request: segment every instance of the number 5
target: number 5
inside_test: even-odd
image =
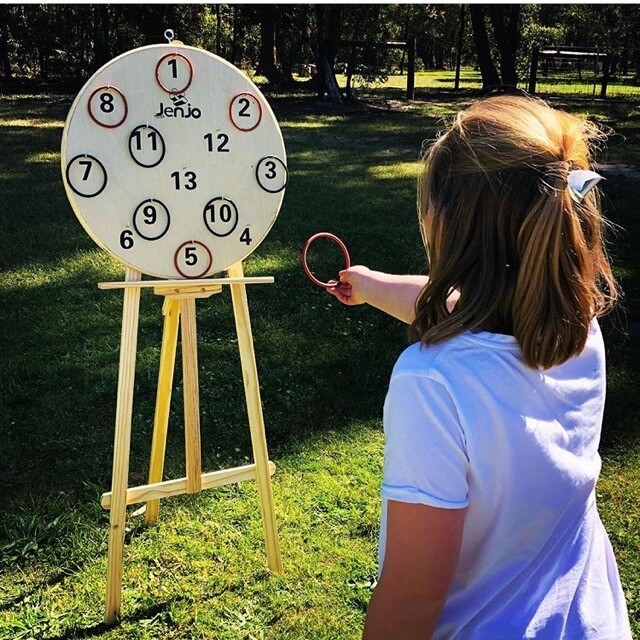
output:
[[[184,262],[189,266],[194,266],[198,261],[196,249],[195,247],[186,247],[185,250],[185,257]]]

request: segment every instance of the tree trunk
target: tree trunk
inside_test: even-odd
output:
[[[503,85],[516,86],[518,82],[516,60],[520,37],[519,32],[519,21],[521,5],[487,5],[500,56],[500,68]]]
[[[276,55],[276,59],[280,66],[280,73],[284,83],[291,86],[294,85],[292,59],[287,48],[287,40],[285,32],[283,28],[283,21],[282,10],[281,8],[276,25],[275,37]]]
[[[93,7],[94,57],[94,67],[98,69],[108,62],[111,58],[109,50],[109,9],[108,5],[96,5]]]
[[[220,4],[216,4],[215,7],[216,27],[215,34],[215,51],[217,56],[222,56],[222,47],[221,36],[222,32],[221,27],[221,17]]]
[[[283,84],[284,80],[283,74],[278,69],[276,63],[276,27],[278,8],[277,6],[270,4],[261,6],[260,17],[260,24],[261,40],[259,60],[257,72],[265,76],[270,84],[277,87]]]
[[[456,51],[455,74],[454,89],[458,91],[460,85],[461,58],[464,39],[465,19],[465,6],[463,3],[460,8],[459,21],[459,26]]]
[[[473,36],[476,49],[476,53],[482,77],[483,89],[487,89],[500,84],[500,78],[497,71],[491,56],[491,52],[484,19],[483,6],[473,4],[469,6],[472,24]]]
[[[239,61],[240,55],[240,41],[242,30],[240,23],[239,10],[237,4],[231,7],[233,11],[232,34],[231,61],[234,65]]]
[[[319,91],[321,97],[325,92],[330,100],[338,104],[343,104],[343,99],[335,75],[333,67],[337,53],[340,34],[341,5],[315,5],[317,24],[317,36],[318,40],[317,51],[317,63]]]
[[[0,26],[0,59],[3,70],[3,76],[5,81],[10,81],[12,78],[12,72],[8,46],[7,30]]]

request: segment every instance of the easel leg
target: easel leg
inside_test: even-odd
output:
[[[196,317],[195,298],[181,298],[181,308],[182,322],[181,331],[182,343],[184,407],[187,493],[198,493],[202,488],[201,448],[198,373]]]
[[[134,383],[136,359],[140,293],[139,288],[125,288],[124,294],[116,416],[112,481],[112,500],[110,512],[110,525],[108,542],[107,591],[106,596],[105,623],[110,624],[115,623],[120,611],[121,599],[123,554],[126,514],[126,498],[128,477]],[[126,275],[126,281],[140,280],[140,272],[128,268]]]
[[[180,314],[180,300],[165,298],[163,306],[164,321],[155,412],[149,476],[149,484],[162,481],[165,455],[170,407]],[[156,499],[148,501],[146,506],[145,523],[149,525],[156,524],[158,519],[160,500]]]
[[[282,565],[270,475],[268,467],[268,454],[257,372],[245,285],[241,284],[230,284],[246,398],[253,453],[256,466],[257,480],[261,511],[265,533],[268,566],[274,573],[282,573],[283,569]],[[229,268],[228,273],[230,277],[243,277],[242,263],[239,262]]]

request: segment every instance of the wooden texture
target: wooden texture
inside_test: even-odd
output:
[[[244,284],[272,284],[275,279],[271,276],[257,276],[237,278],[233,277],[221,278],[214,278],[163,280],[144,280],[129,283],[119,281],[98,283],[98,288],[105,290],[110,289],[114,289],[136,287],[142,288],[153,287],[175,287],[182,288],[188,286],[197,286],[201,285],[205,286],[219,284],[219,285]]]
[[[183,380],[184,411],[187,493],[196,493],[202,490],[202,482],[200,424],[198,372],[197,343],[196,312],[195,298],[185,298],[180,300],[180,305],[182,321],[181,327],[182,345]]]
[[[222,286],[218,284],[212,284],[208,285],[184,286],[173,286],[169,287],[159,286],[154,287],[154,294],[165,296],[166,299],[189,298],[193,298],[198,299],[207,298],[222,291]]]
[[[147,501],[146,523],[151,524],[158,520],[160,499],[248,480],[257,481],[265,537],[268,565],[273,572],[282,573],[282,565],[270,477],[275,473],[275,465],[269,461],[245,285],[251,280],[243,277],[242,263],[229,267],[229,278],[219,280],[230,285],[242,368],[254,460],[254,464],[202,474],[201,457],[196,312],[196,298],[209,296],[220,292],[221,286],[208,280],[204,282],[179,281],[174,284],[142,282],[140,272],[128,268],[125,283],[112,283],[124,288],[124,297],[113,468],[112,490],[102,495],[101,505],[110,511],[110,519],[105,620],[108,625],[116,622],[120,613],[123,565],[123,552],[127,505]],[[164,322],[150,467],[148,484],[128,489],[128,476],[140,293],[143,286],[155,286],[155,292],[165,297],[163,308]],[[162,482],[178,334],[181,328],[185,437],[186,477]],[[272,282],[273,278],[261,278],[261,282]]]
[[[144,502],[148,504],[161,499],[181,495],[187,493],[187,478],[170,480],[129,488],[127,492],[126,503],[128,505]],[[202,474],[202,489],[209,489],[229,484],[252,480],[256,480],[257,476],[255,463],[244,466],[226,469]],[[101,497],[101,506],[105,509],[110,509],[112,504],[112,492],[106,492]],[[276,468],[273,462],[268,462],[269,476],[275,473]]]
[[[240,355],[254,459],[257,471],[257,482],[264,529],[268,564],[269,568],[277,574],[283,571],[274,507],[266,439],[253,341],[250,323],[248,304],[245,284],[231,284],[231,291]],[[227,270],[230,278],[243,278],[242,262],[238,262]]]
[[[107,587],[105,611],[105,623],[110,624],[116,621],[120,610],[123,555],[126,515],[126,498],[128,478],[131,431],[139,311],[140,289],[127,288],[124,292],[116,413],[112,481],[112,503],[108,541]],[[126,272],[125,280],[129,282],[139,280],[141,276],[140,272],[130,268]]]
[[[149,484],[161,483],[163,474],[173,380],[180,312],[180,301],[166,298],[163,305],[164,321],[154,421],[149,478]],[[156,523],[159,515],[159,499],[153,499],[147,503],[145,521],[148,526]]]
[[[87,232],[97,243],[126,265],[158,278],[199,277],[221,272],[233,263],[250,255],[268,233],[278,214],[285,190],[273,194],[262,188],[256,176],[256,165],[262,157],[275,156],[286,165],[286,152],[279,126],[271,108],[259,89],[241,70],[204,50],[189,46],[154,44],[122,53],[95,72],[80,91],[70,108],[63,132],[61,160],[63,182],[72,208]],[[194,71],[186,93],[189,103],[176,105],[156,77],[170,69],[164,57],[177,51],[189,59]],[[241,216],[231,217],[226,225],[219,215],[214,223],[210,216],[204,220],[205,196],[230,195]],[[132,133],[146,123],[156,129],[155,142],[166,151],[152,170],[140,162],[136,149],[141,147],[150,152],[148,132],[141,131],[137,145],[130,142]],[[234,98],[243,93],[249,94],[249,113],[255,116],[260,110],[260,124],[252,131],[239,131],[232,118]],[[185,270],[184,250],[179,250],[186,241],[195,241],[207,246],[213,257],[208,269],[202,252],[191,270]],[[120,112],[121,99],[112,100],[111,108],[104,109],[101,100],[110,87],[117,90],[128,105],[124,121],[99,124],[110,111]],[[148,222],[143,214],[145,203],[151,200],[166,204],[170,222],[165,228]],[[102,197],[84,197],[82,189],[104,173]],[[177,75],[183,77],[186,66],[177,63]],[[158,220],[168,219],[157,205]],[[178,84],[184,87],[186,78],[180,77]]]

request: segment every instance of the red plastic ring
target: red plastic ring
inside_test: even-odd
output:
[[[111,129],[119,127],[126,119],[128,115],[128,103],[123,93],[116,87],[109,85],[99,87],[92,92],[87,103],[87,108],[91,119],[100,126]],[[101,91],[112,91],[118,94],[121,98],[124,104],[124,114],[120,121],[114,124],[106,124],[97,119],[93,113],[91,107],[91,102],[94,96]]]
[[[305,273],[310,280],[319,287],[328,288],[335,286],[340,281],[331,281],[326,283],[319,280],[313,275],[307,263],[307,252],[312,243],[321,238],[326,238],[336,243],[341,249],[343,253],[345,261],[345,269],[347,269],[351,266],[349,253],[346,246],[338,237],[331,233],[325,232],[321,232],[310,237],[305,243],[302,251],[301,260]]]
[[[155,70],[156,79],[160,87],[166,92],[171,95],[177,95],[186,91],[190,86],[192,84],[194,71],[191,61],[183,54],[176,52],[172,52],[161,57],[156,66],[156,72]],[[187,64],[189,68],[189,78],[186,84],[181,89],[170,89],[164,85],[160,79],[160,64],[166,59],[172,57],[177,57],[183,59]]]
[[[229,117],[234,127],[240,131],[245,132],[250,132],[256,129],[259,125],[261,121],[263,113],[262,108],[260,101],[257,96],[249,92],[242,92],[235,95],[230,102],[228,107]],[[257,104],[259,113],[258,120],[255,125],[249,128],[244,128],[240,126],[235,120],[233,114],[233,106],[236,100],[242,96],[250,96]]]

